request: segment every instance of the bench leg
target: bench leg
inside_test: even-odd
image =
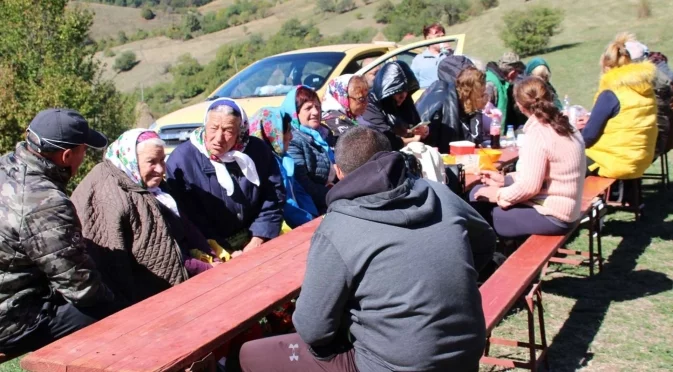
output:
[[[590,217],[589,224],[589,265],[590,277],[594,276],[594,235],[596,224],[596,216],[595,216],[598,212],[593,206],[589,214],[589,219]]]
[[[664,163],[665,177],[665,189],[668,190],[670,185],[669,171],[668,158],[668,153],[664,153],[662,156],[662,163]]]
[[[598,267],[599,273],[602,272],[603,265],[602,244],[602,229],[600,215],[600,211],[597,207],[593,207],[596,208],[596,213],[597,217],[595,222],[596,224],[596,236]],[[604,207],[607,208],[607,205]]]

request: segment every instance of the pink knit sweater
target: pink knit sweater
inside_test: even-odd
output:
[[[535,116],[531,116],[523,127],[526,138],[525,143],[519,150],[519,163],[517,168],[521,170],[513,175],[514,183],[509,186],[499,189],[497,195],[498,205],[504,208],[520,203],[524,203],[533,207],[541,214],[554,217],[566,222],[572,223],[580,217],[581,199],[584,184],[586,165],[585,148],[581,134],[577,131],[568,137],[557,134],[552,127],[539,122]]]

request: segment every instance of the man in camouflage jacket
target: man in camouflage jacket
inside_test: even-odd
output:
[[[65,192],[66,184],[81,165],[87,146],[101,148],[108,143],[103,135],[89,128],[85,119],[75,111],[55,109],[42,111],[33,120],[28,128],[27,141],[17,144],[15,151],[0,157],[0,352],[10,355],[17,355],[40,347],[90,324],[107,313],[111,306],[107,305],[114,299],[112,293],[103,283],[90,258],[86,253],[79,220],[74,207]]]

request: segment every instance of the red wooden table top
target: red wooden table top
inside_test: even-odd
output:
[[[321,217],[307,224],[268,242],[251,252],[206,272],[36,351],[22,360],[21,366],[30,371],[172,371],[183,370],[257,321],[271,309],[297,295],[304,276],[306,260],[311,238],[321,219]]]

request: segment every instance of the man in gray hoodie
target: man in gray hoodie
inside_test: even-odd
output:
[[[485,343],[485,327],[480,295],[477,286],[477,273],[491,259],[495,246],[495,234],[477,212],[444,185],[411,177],[402,154],[390,151],[389,143],[383,134],[358,126],[341,136],[336,148],[337,174],[341,180],[327,194],[328,211],[312,239],[303,286],[293,318],[297,333],[254,341],[243,346],[240,356],[242,371],[359,371],[363,372],[404,371],[476,371]]]

